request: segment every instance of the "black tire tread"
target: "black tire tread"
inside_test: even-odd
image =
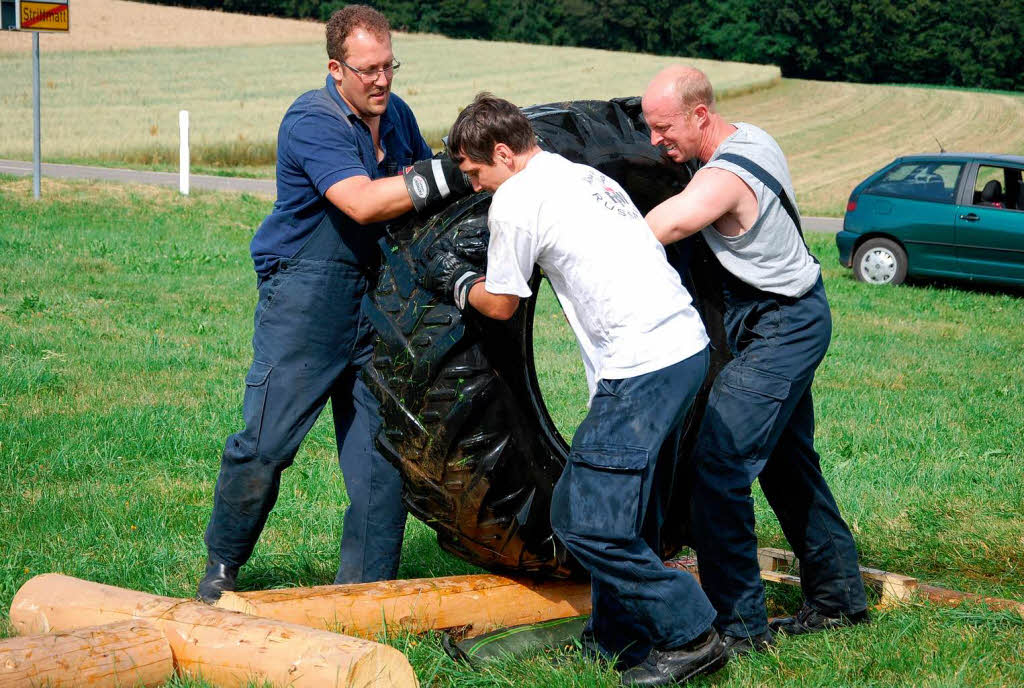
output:
[[[540,399],[532,362],[532,319],[534,300],[528,298],[509,322],[488,321],[473,313],[463,314],[418,283],[417,277],[425,252],[437,241],[455,236],[463,225],[487,212],[490,195],[478,194],[453,204],[426,222],[413,220],[390,237],[377,289],[367,313],[380,336],[364,378],[379,401],[383,424],[377,443],[386,458],[398,467],[404,479],[404,500],[411,513],[437,530],[440,545],[451,553],[490,570],[560,576],[579,572],[552,534],[548,517],[551,491],[563,467],[567,450]],[[688,169],[668,164],[649,143],[636,98],[617,102],[587,101],[527,108],[542,147],[596,167],[622,183],[642,212],[681,189],[692,174]],[[675,525],[676,535],[665,537],[669,547],[680,545],[681,525]],[[535,272],[531,285],[535,294],[541,276]]]

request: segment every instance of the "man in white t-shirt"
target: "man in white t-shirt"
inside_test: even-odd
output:
[[[532,295],[529,283],[535,264],[545,270],[596,380],[588,414],[577,430],[563,473],[552,494],[551,520],[554,532],[592,577],[593,612],[584,640],[603,657],[617,659],[625,685],[669,686],[725,664],[724,646],[712,625],[716,613],[692,575],[665,567],[657,553],[661,521],[674,473],[682,422],[707,373],[709,339],[689,295],[642,216],[619,185],[598,171],[539,149],[529,120],[511,103],[482,92],[458,117],[447,140],[450,153],[476,189],[491,191],[486,277],[451,251],[438,251],[431,257],[425,281],[428,286],[450,295],[460,309],[470,306],[490,318],[510,319],[521,299]]]

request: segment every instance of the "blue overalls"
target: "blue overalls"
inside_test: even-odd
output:
[[[814,415],[811,386],[815,371],[825,354],[831,337],[831,315],[821,277],[807,294],[793,299],[753,288],[724,271],[725,335],[733,358],[718,374],[710,394],[694,452],[696,474],[692,502],[692,523],[702,585],[719,614],[715,624],[721,633],[738,637],[757,635],[768,631],[763,588],[760,580],[751,485],[757,478],[799,561],[804,600],[828,616],[865,610],[866,602],[853,539],[821,471],[819,457],[814,448]]]
[[[357,374],[372,354],[373,331],[360,306],[375,283],[380,256],[377,244],[381,229],[357,225],[322,198],[323,190],[308,185],[312,175],[302,166],[284,169],[298,144],[292,141],[332,131],[339,149],[352,148],[352,157],[329,161],[330,169],[361,172],[375,179],[392,173],[430,152],[412,121],[416,139],[411,146],[400,146],[390,137],[384,160],[378,163],[369,130],[341,102],[329,78],[327,88],[302,95],[286,115],[279,140],[278,203],[266,222],[274,222],[272,231],[258,233],[252,244],[258,272],[259,297],[254,316],[253,361],[245,380],[243,407],[245,429],[227,439],[205,539],[211,559],[237,568],[246,564],[277,498],[281,474],[292,462],[300,444],[330,399],[332,404],[340,462],[350,503],[344,518],[340,563],[335,583],[364,582],[396,577],[406,518],[399,472],[376,451],[374,441],[380,422],[376,400]],[[289,256],[280,255],[293,237],[281,235],[314,212],[323,216],[302,238],[301,248]],[[285,189],[290,182],[304,198],[290,205],[300,210],[286,217]],[[323,175],[320,183],[327,188],[336,178]],[[340,134],[329,127],[351,127]],[[306,129],[295,133],[296,120]],[[307,146],[304,156],[316,156]]]
[[[569,551],[591,575],[592,613],[585,635],[593,634],[601,654],[618,657],[622,669],[642,661],[652,647],[673,648],[692,640],[710,628],[716,612],[691,574],[665,567],[661,559],[660,533],[671,497],[683,420],[707,374],[708,353],[706,349],[682,361],[655,372],[624,379],[600,380],[588,414],[575,433],[567,464],[552,494],[551,521],[555,533]]]

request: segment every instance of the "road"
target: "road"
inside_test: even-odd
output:
[[[49,177],[114,181],[127,183],[169,186],[177,188],[179,183],[179,173],[145,171],[125,169],[63,164],[42,163],[42,176]],[[273,197],[277,194],[274,180],[240,178],[192,174],[190,178],[190,188],[195,189],[218,191],[230,191],[256,193]],[[8,160],[0,160],[0,174],[32,176],[32,162]]]
[[[179,173],[158,172],[64,164],[42,163],[42,175],[48,177],[100,180],[178,187]],[[192,174],[190,178],[190,188],[202,190],[246,192],[274,197],[277,193],[274,180],[214,176]],[[842,218],[803,216],[802,221],[804,230],[836,234],[842,227]],[[0,160],[0,174],[23,176],[32,176],[32,162]]]

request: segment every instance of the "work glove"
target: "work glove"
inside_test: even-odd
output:
[[[472,185],[467,177],[451,159],[442,157],[419,161],[403,170],[403,178],[416,212],[423,214],[432,212],[443,203],[473,193]]]
[[[453,249],[456,255],[477,266],[484,266],[486,262],[489,239],[489,232],[486,214],[462,222],[459,226],[453,241]]]
[[[473,286],[486,278],[476,267],[455,253],[450,243],[445,241],[444,245],[437,245],[431,250],[422,281],[425,287],[450,299],[460,310],[464,310],[468,304],[468,295]]]

